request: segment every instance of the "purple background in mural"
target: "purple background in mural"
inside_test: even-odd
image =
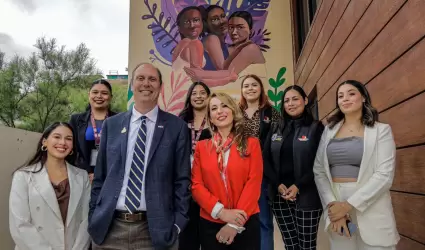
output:
[[[245,0],[238,6],[238,0],[221,0],[217,2],[209,0],[161,0],[161,6],[149,3],[149,0],[143,0],[148,12],[142,14],[142,20],[152,20],[152,23],[147,26],[147,28],[152,30],[152,35],[155,45],[155,49],[150,50],[151,55],[150,59],[152,62],[157,60],[166,65],[171,66],[172,51],[180,40],[180,38],[175,21],[176,21],[177,13],[186,7],[191,6],[198,6],[202,5],[205,7],[216,2],[216,4],[222,6],[225,10],[226,16],[230,16],[233,12],[242,10],[250,12],[254,21],[253,30],[251,36],[251,40],[261,47],[262,52],[266,52],[270,47],[267,43],[270,39],[270,34],[264,26],[267,18],[268,13],[267,9],[269,6],[271,0]]]

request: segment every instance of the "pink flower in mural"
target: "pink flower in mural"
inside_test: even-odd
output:
[[[185,83],[189,81],[189,78],[185,75],[187,74],[175,73],[174,70],[171,74],[171,95],[167,101],[166,102],[165,91],[165,85],[162,86],[161,92],[161,96],[163,107],[164,110],[171,113],[176,114],[184,107],[184,96],[186,95],[187,91],[187,90],[183,88],[185,85]]]

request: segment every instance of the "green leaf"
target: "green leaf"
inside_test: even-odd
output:
[[[269,78],[269,84],[274,88],[278,88],[276,81],[272,78]]]
[[[285,83],[286,79],[287,78],[283,78],[279,80],[278,83],[279,87],[283,85]]]
[[[275,101],[281,101],[283,96],[283,91],[281,91],[277,94],[276,98],[277,100]]]
[[[275,101],[276,96],[275,95],[273,91],[269,89],[267,93],[268,93],[268,97],[273,101]]]
[[[286,67],[282,67],[281,69],[280,67],[279,73],[278,71],[277,78],[276,78],[278,82],[286,72]]]

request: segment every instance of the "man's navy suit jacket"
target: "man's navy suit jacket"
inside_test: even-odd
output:
[[[178,230],[174,223],[183,231],[188,221],[188,213],[190,198],[191,169],[190,164],[190,146],[191,142],[187,124],[179,118],[159,109],[149,155],[144,184],[149,231],[154,245],[156,249],[166,249],[172,246],[178,238]],[[123,184],[127,151],[127,146],[129,127],[132,112],[131,110],[106,119],[102,129],[101,140],[92,188],[89,215],[89,233],[96,244],[101,244],[105,239],[113,220],[118,198]]]

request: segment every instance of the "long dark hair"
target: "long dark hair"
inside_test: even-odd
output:
[[[378,120],[379,116],[378,111],[372,106],[371,99],[369,93],[366,88],[361,82],[354,80],[346,80],[339,85],[336,92],[336,113],[327,119],[330,128],[332,128],[346,117],[340,109],[338,103],[338,92],[341,86],[346,85],[344,84],[349,84],[355,87],[360,93],[365,100],[362,107],[362,115],[361,120],[362,124],[369,127],[373,127]]]
[[[23,165],[18,168],[15,172],[19,170],[25,170],[30,172],[37,173],[41,171],[43,169],[47,159],[47,151],[43,151],[42,148],[43,144],[43,140],[48,138],[52,132],[52,131],[61,126],[67,127],[72,133],[73,135],[73,128],[68,123],[64,122],[55,122],[46,128],[38,142],[37,145],[35,154]],[[40,167],[37,170],[27,169],[28,166],[31,166],[37,164],[40,163]],[[64,159],[68,162],[72,161],[71,160],[71,155],[69,155]],[[73,148],[75,148],[75,140],[73,140]]]
[[[179,12],[176,18],[176,23],[177,27],[180,27],[182,23],[182,19],[185,13],[191,10],[196,10],[200,13],[202,25],[203,25],[203,29],[198,37],[201,38],[204,36],[205,25],[204,21],[205,13],[205,8],[202,6],[189,6],[187,7],[186,7]],[[179,32],[181,37],[181,39],[185,38],[183,34]]]
[[[218,5],[209,5],[205,10],[205,14],[203,16],[204,28],[205,32],[210,33],[211,33],[211,32],[208,27],[208,16],[209,12],[210,12],[215,9],[220,9],[224,11],[222,12],[225,12],[224,8]]]
[[[284,103],[285,97],[288,91],[293,90],[298,92],[304,100],[308,98],[303,88],[297,85],[291,85],[285,89],[282,96],[281,105],[281,113],[285,122],[294,119],[294,118],[289,115],[285,110]],[[305,106],[304,110],[300,117],[303,120],[304,124],[310,124],[314,121],[314,117],[311,113],[310,107],[310,103],[308,102]]]
[[[91,85],[89,89],[90,92],[94,86],[98,84],[101,84],[107,87],[109,91],[111,96],[113,96],[112,91],[112,87],[110,83],[107,80],[103,79],[97,79],[99,80],[95,80]],[[91,110],[91,106],[89,103],[87,107],[86,106],[86,111],[90,111]],[[109,115],[112,112],[109,104],[108,110]]]
[[[179,117],[183,119],[184,121],[188,123],[192,121],[193,121],[194,117],[193,111],[193,107],[191,103],[191,96],[194,89],[197,85],[199,85],[203,87],[207,93],[208,97],[210,97],[211,93],[210,89],[209,88],[205,83],[201,82],[194,82],[189,88],[187,94],[184,107],[182,111],[180,112]]]

